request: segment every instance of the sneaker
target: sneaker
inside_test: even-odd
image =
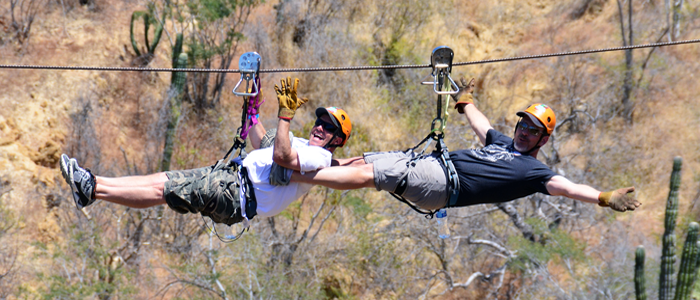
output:
[[[67,183],[71,186],[72,194],[76,205],[79,210],[91,204],[95,201],[94,192],[96,181],[95,177],[91,173],[89,169],[85,169],[80,167],[75,159],[71,158],[62,153],[60,161],[62,174]]]

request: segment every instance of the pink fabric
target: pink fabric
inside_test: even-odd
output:
[[[264,101],[261,96],[261,93],[256,94],[258,95],[252,97],[248,97],[248,101],[245,123],[240,135],[241,139],[245,140],[246,139],[250,129],[255,125],[259,123],[257,118],[258,110]],[[255,77],[255,84],[251,92],[256,92],[255,86],[260,87],[260,81],[259,77]]]

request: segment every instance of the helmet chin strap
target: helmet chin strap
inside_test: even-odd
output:
[[[536,144],[536,145],[529,150],[521,154],[525,155],[529,155],[534,151],[541,148],[541,146],[538,146],[544,136],[544,135],[545,134],[541,135]]]
[[[322,147],[328,150],[330,150],[330,148],[335,148],[341,145],[339,144],[332,144],[335,138],[338,137],[339,137],[338,132],[341,129],[339,128],[335,130],[332,137],[332,138]]]

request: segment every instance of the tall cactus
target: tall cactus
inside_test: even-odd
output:
[[[674,293],[675,285],[675,278],[674,266],[676,259],[675,251],[676,243],[675,229],[678,210],[678,192],[680,183],[682,160],[680,157],[675,157],[673,164],[673,168],[670,181],[670,188],[667,203],[665,217],[665,230],[663,236],[663,240],[661,262],[661,270],[659,278],[659,300],[671,300]]]
[[[697,276],[697,272],[700,267],[700,243],[698,235],[700,225],[695,222],[690,222],[683,250],[677,282],[674,277],[674,264],[676,260],[675,251],[676,237],[674,233],[678,211],[678,194],[680,183],[680,173],[683,160],[679,157],[675,157],[670,182],[670,186],[665,215],[665,229],[663,237],[663,243],[659,281],[659,299],[670,300],[673,295],[675,300],[689,300]],[[635,292],[637,300],[647,300],[644,278],[644,264],[645,254],[643,246],[638,246],[635,255]]]
[[[645,273],[644,269],[645,257],[645,251],[644,246],[639,245],[637,248],[635,254],[635,271],[634,276],[636,300],[646,300],[647,298],[646,290]]]
[[[647,295],[646,280],[644,277],[644,258],[645,260],[644,246],[638,246],[636,251],[634,253],[634,292],[637,297],[637,300],[647,300]]]
[[[676,290],[674,300],[689,300],[692,286],[695,280],[695,270],[698,250],[696,245],[698,240],[698,233],[700,226],[695,222],[691,222],[688,231],[681,258],[681,261]]]
[[[181,113],[182,97],[183,90],[186,82],[186,72],[173,72],[171,82],[171,86],[168,95],[170,103],[170,119],[168,122],[165,137],[163,156],[161,163],[161,171],[166,171],[170,170],[171,159],[174,146],[174,141],[176,129],[179,122]],[[173,68],[185,68],[187,64],[188,56],[186,53],[180,53],[176,64]],[[182,37],[181,33],[178,38]]]

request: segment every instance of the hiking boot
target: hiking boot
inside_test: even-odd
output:
[[[91,204],[95,201],[95,190],[96,180],[94,175],[92,175],[89,169],[85,169],[80,167],[75,159],[71,158],[64,154],[61,154],[60,164],[62,175],[71,188],[73,197],[78,210]]]

